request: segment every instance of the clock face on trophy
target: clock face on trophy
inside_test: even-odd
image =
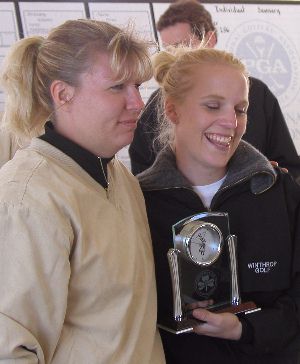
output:
[[[237,273],[236,246],[237,242],[236,237],[230,234],[228,213],[219,212],[203,213],[192,216],[180,221],[172,227],[174,248],[169,250],[168,254],[173,292],[173,318],[160,319],[159,326],[174,333],[188,332],[192,330],[191,316],[191,311],[197,307],[204,307],[215,312],[230,312],[234,313],[245,312],[240,301]]]
[[[177,239],[182,241],[183,244],[182,249],[183,254],[186,254],[186,258],[191,260],[195,263],[201,266],[208,266],[214,263],[218,258],[221,253],[223,241],[222,233],[218,227],[214,224],[206,222],[197,221],[193,221],[183,227],[178,236]]]

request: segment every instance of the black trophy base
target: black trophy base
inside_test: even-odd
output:
[[[177,321],[173,320],[172,322],[166,322],[157,324],[159,328],[169,332],[176,335],[180,334],[189,333],[193,332],[193,327],[198,324],[199,324],[199,321],[195,319],[194,320],[185,318],[181,321]]]
[[[177,335],[179,334],[192,333],[194,327],[199,324],[204,322],[196,319],[187,313],[185,317],[181,321],[171,320],[166,320],[163,322],[157,324],[159,328],[169,332]],[[231,305],[221,306],[209,310],[215,313],[226,313],[224,312],[232,313],[238,315],[245,315],[253,313],[262,310],[256,306],[254,302],[248,301],[250,302],[246,302],[236,305]]]
[[[210,310],[216,313],[226,313],[224,312],[232,313],[237,315],[242,314],[248,314],[259,311],[260,309],[261,308],[257,308],[256,304],[254,302],[250,301],[246,302],[245,302],[235,305],[228,305],[224,307],[220,307],[215,309]]]

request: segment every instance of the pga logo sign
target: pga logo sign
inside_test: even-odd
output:
[[[282,106],[286,106],[293,101],[300,91],[300,57],[298,54],[296,46],[292,42],[283,32],[272,24],[260,21],[250,21],[241,24],[232,31],[227,43],[226,48],[240,58],[246,65],[251,76],[258,78],[265,82],[271,90],[278,98]]]

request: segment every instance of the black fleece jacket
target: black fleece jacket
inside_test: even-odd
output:
[[[161,330],[164,347],[168,364],[180,364],[248,363],[279,364],[296,363],[300,346],[300,199],[300,188],[289,175],[273,169],[268,160],[250,145],[242,141],[230,162],[226,179],[213,199],[210,210],[215,211],[227,212],[229,216],[231,234],[237,235],[238,245],[238,265],[241,296],[243,300],[251,300],[263,309],[242,319],[243,333],[240,341],[224,340],[191,334],[175,335]],[[158,321],[162,315],[172,315],[172,289],[167,256],[168,249],[173,247],[172,234],[172,225],[187,217],[206,210],[201,200],[181,173],[177,170],[175,158],[171,150],[168,148],[160,152],[153,166],[138,176],[145,198],[152,238],[156,269],[158,296]]]
[[[300,158],[298,155],[277,99],[266,85],[261,81],[254,78],[250,78],[249,107],[247,112],[248,120],[247,129],[243,139],[255,147],[270,160],[278,162],[280,167],[286,167],[293,176],[300,184]],[[129,148],[129,153],[131,161],[131,168],[134,175],[140,173],[152,165],[160,148],[155,141],[155,137],[157,133],[158,121],[158,111],[157,107],[160,99],[160,93],[157,89],[151,96],[139,120],[135,133],[134,138]]]

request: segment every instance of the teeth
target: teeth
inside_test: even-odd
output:
[[[216,134],[206,134],[206,137],[210,140],[217,143],[227,145],[231,142],[232,138],[232,136],[224,136]]]

